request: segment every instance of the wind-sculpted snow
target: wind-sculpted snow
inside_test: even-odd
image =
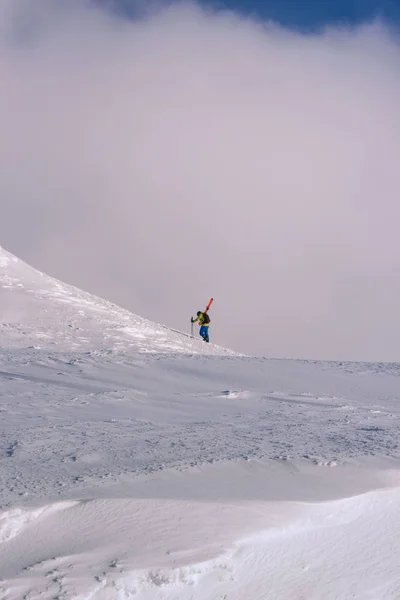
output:
[[[242,600],[256,597],[270,600],[371,598],[396,600],[400,593],[399,500],[400,364],[275,360],[241,356],[151,322],[40,273],[0,249],[0,597],[9,600],[55,600],[111,600],[123,598],[177,600]]]
[[[59,598],[86,600],[116,600],[132,598],[140,600],[242,600],[246,598],[259,598],[264,600],[316,598],[329,600],[355,598],[398,599],[400,591],[400,553],[396,551],[400,534],[399,506],[400,498],[399,488],[363,493],[357,497],[316,503],[252,501],[250,508],[246,502],[225,503],[159,499],[155,500],[110,499],[48,505],[41,511],[21,510],[17,521],[18,531],[12,539],[0,544],[0,591],[4,600],[52,600]]]
[[[175,356],[112,355],[100,353],[57,353],[28,349],[0,353],[2,391],[0,395],[1,434],[0,475],[6,486],[2,502],[13,503],[21,496],[31,499],[65,494],[66,489],[81,489],[127,476],[173,467],[179,468],[230,459],[268,458],[282,460],[305,458],[317,464],[338,464],[350,459],[366,456],[398,456],[400,425],[400,376],[387,373],[384,382],[374,369],[360,373],[333,369],[332,365],[233,357]]]

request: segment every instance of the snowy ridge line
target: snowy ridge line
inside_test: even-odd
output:
[[[339,370],[350,373],[355,373],[367,375],[372,373],[385,375],[386,374],[390,374],[394,376],[400,377],[400,362],[379,362],[357,361],[340,361],[326,360],[288,359],[299,363],[320,365],[327,369],[332,369]],[[275,359],[278,360],[286,360],[284,359]]]
[[[308,365],[318,365],[328,370],[328,369],[341,370],[347,373],[353,373],[366,374],[371,373],[380,374],[390,374],[394,376],[400,376],[400,362],[382,362],[360,361],[347,361],[319,359],[280,358],[272,356],[270,357],[261,357],[267,360],[271,360],[288,364],[293,363]]]

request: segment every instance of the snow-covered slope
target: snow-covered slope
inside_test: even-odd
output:
[[[213,345],[206,348],[200,339],[192,339],[187,333],[175,331],[135,315],[113,304],[46,275],[33,268],[0,247],[0,334],[10,347],[26,348],[29,344],[42,348],[75,351],[92,350],[117,353],[132,350],[140,352],[178,353],[235,354]]]
[[[0,600],[52,600],[56,598],[86,600],[201,600],[400,599],[400,488],[399,453],[400,431],[400,365],[271,360],[239,356],[148,321],[36,271],[4,250],[0,250]]]

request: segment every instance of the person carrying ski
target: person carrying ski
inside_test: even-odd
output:
[[[200,326],[199,334],[205,342],[209,343],[209,332],[210,318],[208,314],[207,313],[208,307],[207,310],[203,312],[199,311],[197,313],[197,318],[195,319],[191,318],[191,323],[199,322]]]

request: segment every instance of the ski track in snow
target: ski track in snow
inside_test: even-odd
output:
[[[117,598],[214,600],[346,598],[400,598],[399,517],[399,486],[398,467],[400,431],[400,364],[279,360],[245,357],[151,322],[36,271],[0,248],[0,505],[0,597],[6,600],[67,598],[105,600]],[[377,472],[368,484],[360,474],[368,463]],[[321,504],[310,503],[319,489]],[[357,546],[364,548],[359,560]],[[293,578],[284,577],[289,568]]]

